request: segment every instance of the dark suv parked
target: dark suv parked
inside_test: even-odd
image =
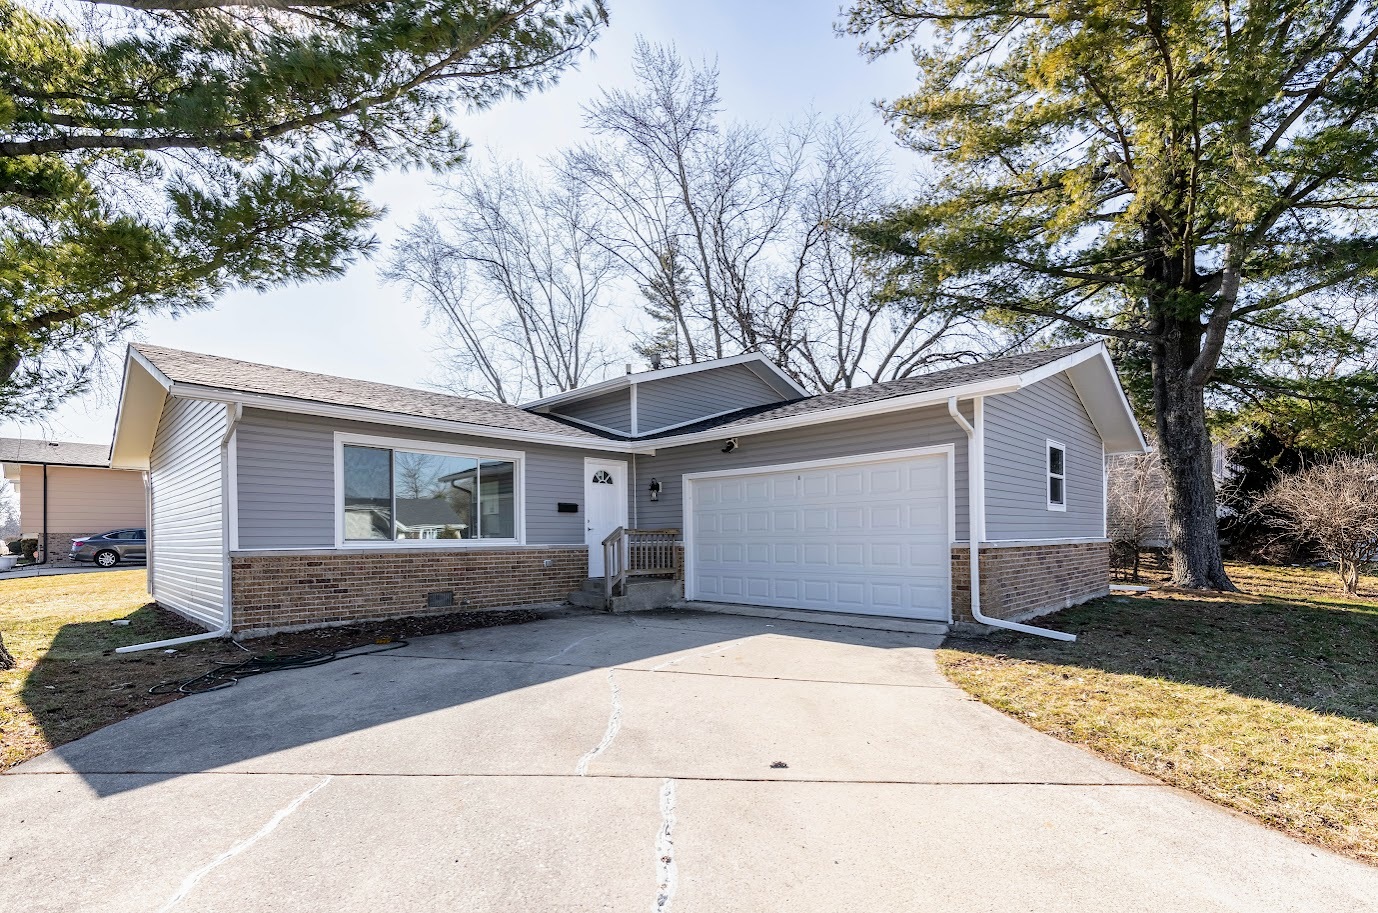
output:
[[[113,567],[123,561],[146,561],[147,547],[145,530],[140,527],[110,531],[73,540],[69,557],[76,561],[92,561],[100,567]]]

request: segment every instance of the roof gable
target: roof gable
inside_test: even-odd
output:
[[[848,389],[732,412],[646,438],[664,447],[691,442],[696,437],[724,437],[765,432],[777,428],[839,420],[866,414],[939,402],[951,396],[993,395],[1019,389],[1066,371],[1111,452],[1144,452],[1143,439],[1103,343],[1087,343],[1007,356],[882,383]]]
[[[784,371],[760,353],[745,354],[641,372],[629,373],[523,404],[525,408],[541,412],[552,411],[558,406],[600,396],[636,385],[648,384],[691,375],[699,375],[743,365],[760,377],[762,381],[777,392],[779,399],[784,400],[808,395],[806,391]]]

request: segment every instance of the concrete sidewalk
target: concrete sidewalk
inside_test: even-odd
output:
[[[403,649],[252,679],[224,691],[188,698],[112,726],[0,776],[0,848],[6,876],[0,910],[51,911],[658,911],[665,913],[949,911],[1378,911],[1378,871],[1290,840],[1253,822],[1025,728],[950,686],[933,665],[934,637],[693,612],[665,612],[628,616],[582,616],[423,638]]]

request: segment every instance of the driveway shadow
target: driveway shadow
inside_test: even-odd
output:
[[[1378,608],[1327,600],[1154,594],[1140,597],[1108,597],[1041,618],[1038,623],[1079,634],[1077,643],[1067,643],[1003,633],[976,639],[951,640],[949,645],[966,651],[1199,685],[1368,723],[1378,723]]]
[[[248,773],[386,773],[400,775],[442,775],[459,771],[495,774],[568,774],[566,756],[576,757],[608,726],[610,669],[703,650],[746,637],[775,633],[868,647],[932,646],[936,639],[879,631],[722,616],[653,623],[645,617],[584,615],[418,638],[403,649],[350,656],[329,664],[246,679],[231,688],[184,698],[92,733],[17,767],[15,773],[74,772],[82,775],[97,795],[109,795],[194,773],[216,769]],[[140,774],[137,779],[110,774]]]

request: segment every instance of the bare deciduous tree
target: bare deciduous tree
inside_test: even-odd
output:
[[[450,385],[459,392],[483,394],[507,403],[569,390],[593,380],[608,363],[604,348],[593,337],[593,319],[606,305],[607,286],[614,276],[614,259],[592,239],[589,208],[583,188],[558,176],[540,179],[514,163],[471,167],[449,189],[446,204],[435,217],[424,217],[404,234],[384,275],[420,297],[430,317],[442,327]]]
[[[586,123],[598,139],[565,154],[559,168],[599,202],[598,238],[640,287],[656,329],[636,348],[669,363],[684,363],[754,350],[769,356],[810,388],[829,390],[900,377],[973,350],[949,319],[918,307],[906,312],[880,301],[877,268],[857,257],[848,227],[885,209],[894,180],[872,137],[854,120],[821,121],[814,117],[780,129],[722,122],[716,69],[688,64],[672,49],[640,41],[634,55],[635,87],[606,92],[586,110]]]
[[[1360,567],[1378,555],[1378,458],[1371,456],[1341,456],[1331,461],[1309,467],[1296,474],[1284,477],[1260,499],[1255,509],[1264,513],[1269,523],[1284,533],[1312,543],[1323,556],[1335,562],[1344,593],[1357,596]]]
[[[1128,568],[1134,581],[1140,580],[1142,551],[1155,539],[1165,545],[1166,529],[1166,509],[1165,484],[1159,451],[1155,448],[1142,455],[1119,455],[1111,458],[1107,467],[1107,530],[1117,563]]]

